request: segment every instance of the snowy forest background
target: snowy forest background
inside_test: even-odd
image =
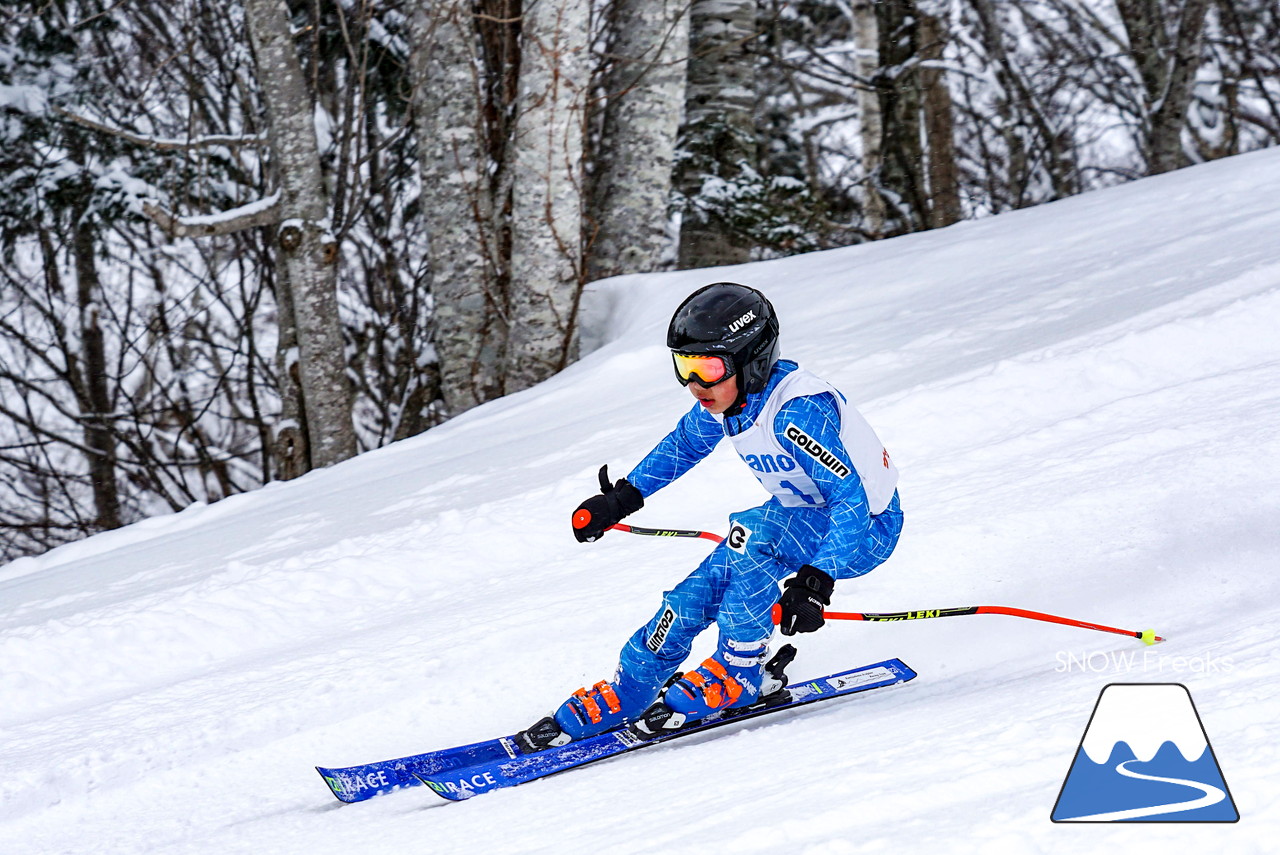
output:
[[[682,0],[41,0],[0,6],[0,561],[45,551],[63,542],[305,473],[425,430],[478,404],[538,383],[578,356],[578,302],[588,282],[616,274],[730,264],[886,238],[1040,203],[1280,142],[1280,6],[1273,0]],[[848,288],[875,288],[850,271]]]

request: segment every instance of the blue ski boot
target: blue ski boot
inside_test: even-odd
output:
[[[750,706],[766,695],[780,690],[786,685],[781,671],[794,655],[792,648],[786,662],[775,668],[766,667],[767,641],[738,642],[721,635],[717,651],[694,670],[685,674],[665,690],[661,700],[645,711],[633,726],[636,735],[646,738],[673,730],[717,712]]]
[[[533,752],[564,745],[574,741],[620,727],[637,718],[654,702],[662,687],[647,685],[630,678],[620,667],[612,682],[602,681],[589,688],[582,688],[573,693],[552,715],[541,719],[528,729],[517,734],[517,741],[525,752]]]
[[[662,698],[646,710],[630,727],[633,734],[644,740],[664,735],[714,713],[723,712],[729,717],[737,710],[783,702],[791,698],[786,689],[790,681],[784,670],[793,662],[797,651],[791,644],[784,645],[772,659],[763,664],[766,642],[743,644],[723,639],[716,654],[688,675],[677,674],[663,692]]]
[[[721,710],[750,705],[759,699],[764,678],[767,653],[767,640],[751,642],[737,642],[722,635],[716,653],[668,689],[662,699],[673,712],[684,716],[686,722],[694,721]]]

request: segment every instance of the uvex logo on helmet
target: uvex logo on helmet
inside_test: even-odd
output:
[[[751,310],[733,322],[729,326],[729,334],[735,333],[747,326],[756,319],[756,315],[755,310]]]

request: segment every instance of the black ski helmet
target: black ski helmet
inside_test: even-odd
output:
[[[753,288],[732,282],[719,282],[702,287],[687,297],[677,309],[669,325],[666,345],[674,352],[726,356],[732,372],[739,375],[740,393],[744,395],[763,392],[779,352],[779,325],[773,306],[763,294]]]

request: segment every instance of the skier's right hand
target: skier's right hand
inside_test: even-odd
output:
[[[572,516],[572,525],[575,538],[580,542],[594,541],[612,526],[628,515],[640,509],[645,500],[638,490],[625,479],[620,479],[614,484],[609,483],[606,463],[599,471],[601,494],[593,496],[580,504]]]
[[[782,634],[787,636],[816,631],[825,624],[824,607],[830,605],[830,598],[834,588],[834,579],[827,573],[806,563],[799,570],[796,575],[783,583],[784,590],[779,600],[780,612],[780,627]]]

